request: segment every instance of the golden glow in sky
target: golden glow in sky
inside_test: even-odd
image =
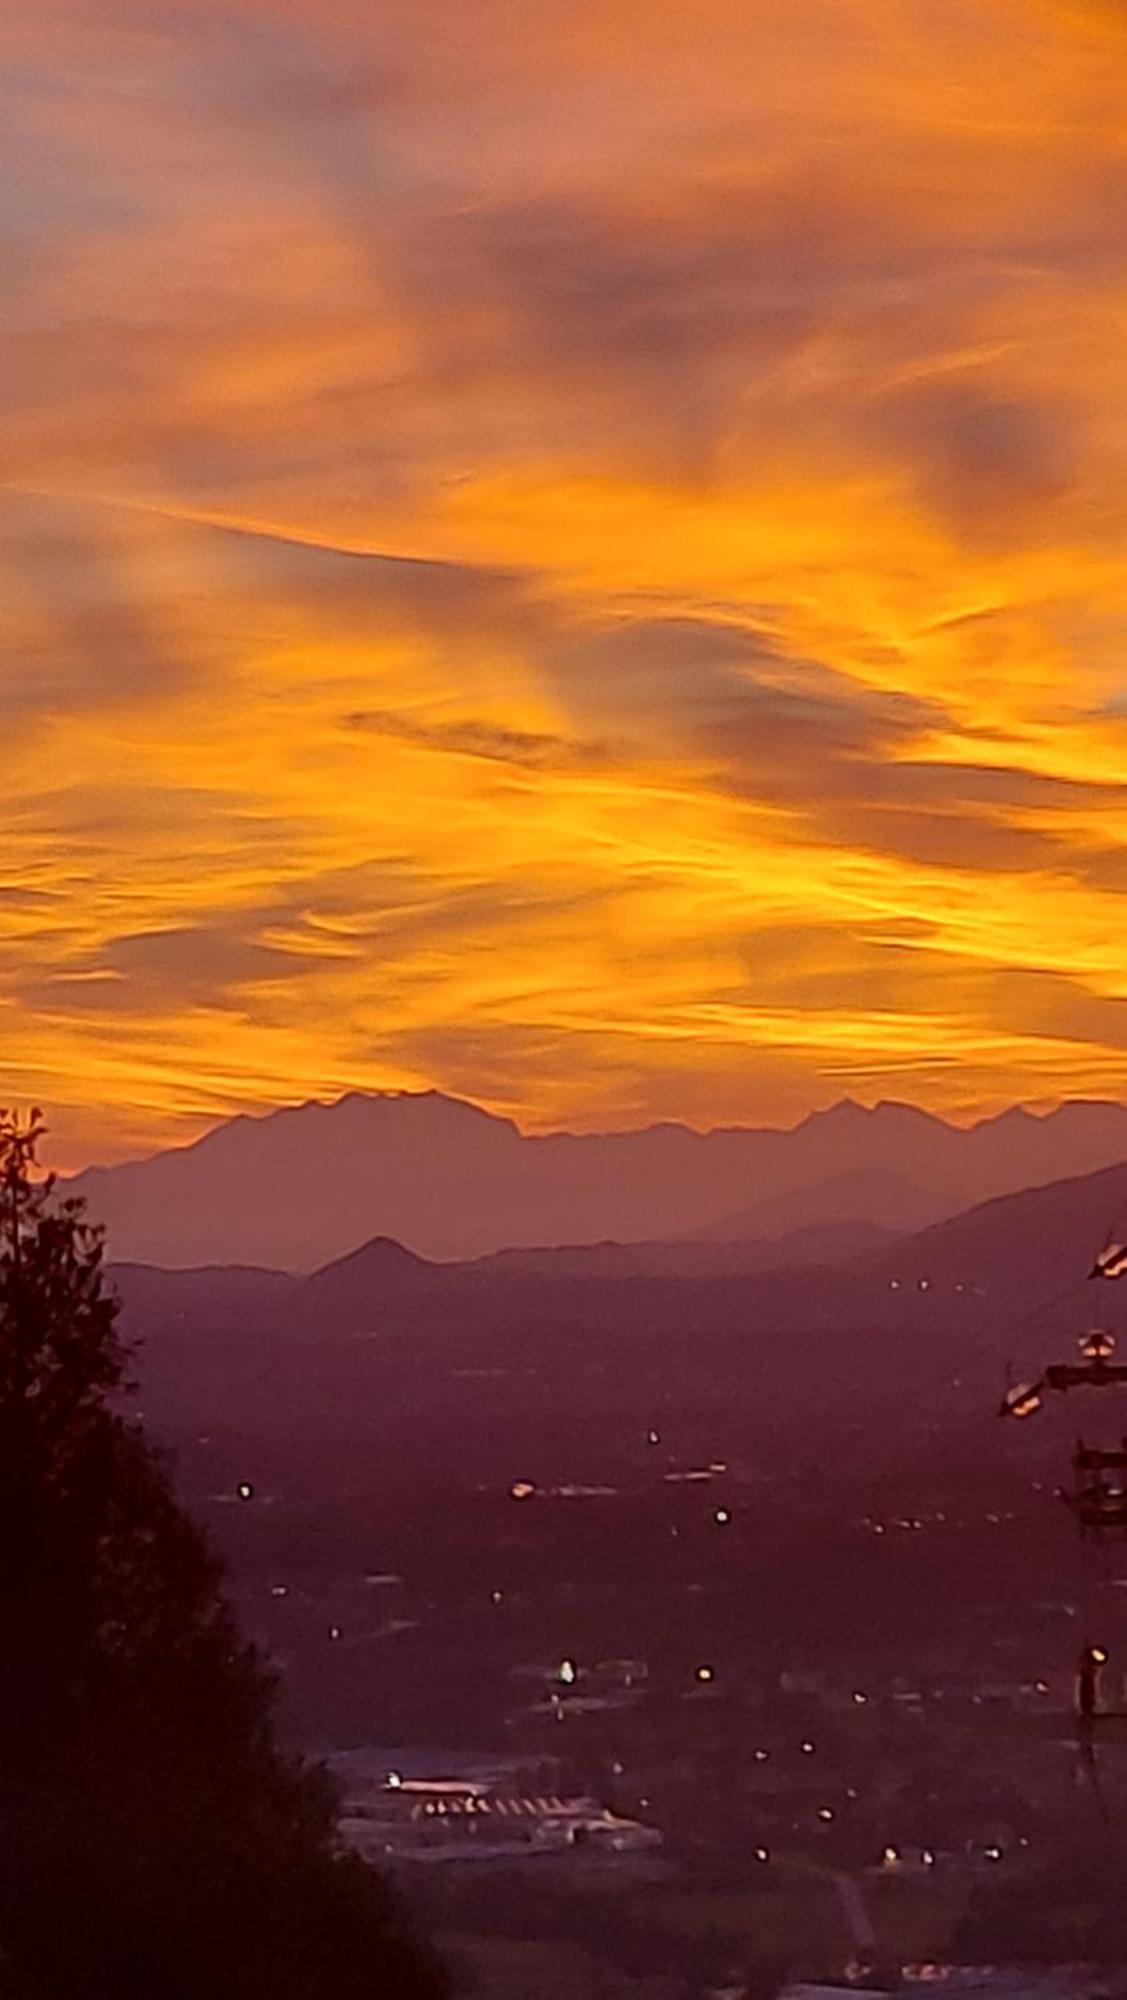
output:
[[[182,1140],[221,1114],[351,1088],[436,1086],[511,1113],[528,1126],[789,1120],[839,1095],[907,1097],[960,1116],[1020,1099],[1127,1091],[1127,24],[1111,0],[535,0],[49,0],[0,26],[0,271],[2,278],[0,1017],[4,1093],[45,1103],[68,1162]]]

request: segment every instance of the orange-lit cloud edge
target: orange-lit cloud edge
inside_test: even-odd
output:
[[[2,1094],[45,1103],[66,1164],[180,1141],[223,1114],[356,1087],[443,1087],[512,1114],[527,1127],[790,1120],[838,1095],[907,1097],[962,1118],[1020,1099],[1127,1093],[1127,45],[1117,8],[1033,0],[765,0],[494,4],[107,0],[96,21],[77,1],[0,29],[8,128],[0,210],[3,384],[0,965]]]

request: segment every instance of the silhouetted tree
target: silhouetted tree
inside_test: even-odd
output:
[[[287,1760],[273,1742],[271,1686],[224,1604],[218,1561],[176,1502],[164,1465],[120,1408],[129,1360],[103,1273],[102,1233],[33,1171],[40,1124],[0,1112],[0,1946],[47,2000],[371,2000],[434,2000],[446,1982],[407,1934],[396,1905],[373,1870],[333,1848],[333,1793],[321,1773]]]

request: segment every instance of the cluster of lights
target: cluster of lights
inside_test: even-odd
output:
[[[943,1510],[937,1510],[933,1515],[924,1517],[914,1516],[896,1517],[893,1524],[903,1531],[921,1531],[928,1525],[929,1520],[939,1524],[946,1524],[947,1516]],[[867,1515],[863,1519],[862,1525],[870,1532],[882,1535],[887,1532],[887,1524]]]
[[[575,1661],[565,1657],[557,1669],[557,1680],[565,1687],[575,1686],[579,1675]],[[509,1496],[518,1501],[533,1497],[537,1490],[531,1480],[517,1480],[509,1488]],[[715,1680],[715,1668],[703,1662],[693,1670],[696,1683],[707,1686]],[[882,1861],[888,1868],[898,1865],[902,1858],[900,1847],[890,1843],[883,1848]],[[248,1503],[255,1498],[255,1487],[250,1480],[239,1481],[235,1490],[239,1502]],[[903,1530],[920,1530],[925,1524],[919,1517],[900,1517],[895,1524]],[[731,1525],[731,1510],[720,1506],[713,1511],[713,1522],[718,1526]],[[835,1809],[825,1804],[817,1809],[817,1819],[826,1826],[835,1820]],[[1003,1860],[1003,1848],[992,1844],[982,1850],[986,1859],[995,1864]],[[1088,1652],[1093,1664],[1104,1665],[1108,1656],[1105,1648],[1093,1645]],[[771,1859],[770,1849],[762,1844],[753,1850],[757,1864],[766,1865]],[[397,1790],[404,1785],[401,1773],[389,1770],[386,1779],[387,1788]],[[927,1867],[935,1866],[937,1857],[934,1851],[926,1847],[920,1851],[920,1862]],[[646,1444],[654,1448],[661,1443],[660,1432],[652,1426],[646,1433]],[[804,1739],[798,1747],[803,1755],[814,1755],[817,1747],[812,1740]],[[327,1628],[329,1641],[339,1641],[343,1636],[342,1628],[334,1623]],[[866,1705],[870,1697],[862,1690],[853,1690],[852,1701],[857,1706]],[[874,1534],[883,1535],[886,1531],[885,1523],[869,1520],[865,1524]],[[753,1752],[755,1762],[765,1763],[772,1753],[759,1746]],[[271,1595],[282,1599],[289,1593],[286,1584],[273,1585]],[[495,1588],[489,1596],[495,1606],[503,1602],[504,1592]],[[1048,1683],[1036,1681],[1037,1693],[1048,1694]],[[992,1524],[999,1525],[999,1516],[993,1512],[985,1517]],[[727,1469],[718,1463],[709,1470],[716,1474]],[[928,1280],[919,1280],[919,1289],[928,1290]],[[901,1282],[892,1279],[891,1288],[898,1291]],[[846,1795],[853,1800],[859,1795],[853,1788]],[[624,1767],[616,1763],[614,1770],[620,1776]]]

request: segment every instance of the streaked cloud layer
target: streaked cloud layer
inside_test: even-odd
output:
[[[185,1137],[215,1114],[348,1087],[435,1085],[477,1097],[534,1125],[790,1118],[838,1094],[905,1095],[958,1114],[1026,1097],[1127,1091],[1127,32],[1121,8],[1046,0],[587,0],[419,0],[377,9],[360,0],[51,0],[0,27],[0,212],[4,773],[0,807],[0,1009],[6,1090],[48,1102],[71,1160]]]

